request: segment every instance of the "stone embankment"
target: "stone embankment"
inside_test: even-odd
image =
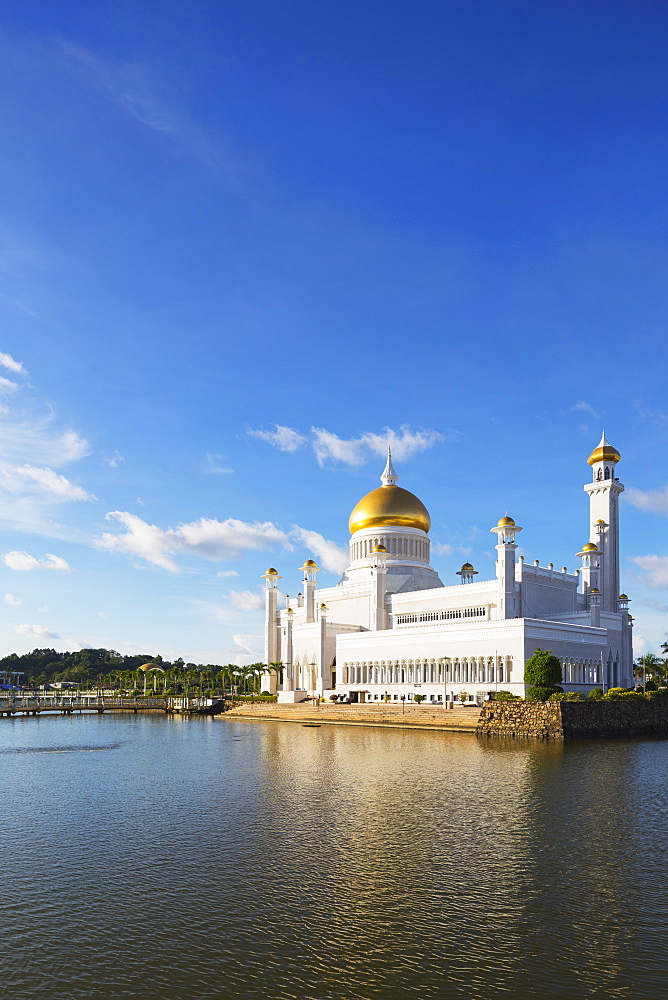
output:
[[[239,705],[216,718],[224,720],[243,719],[261,721],[267,720],[305,724],[310,723],[362,726],[376,726],[388,728],[417,728],[430,730],[461,731],[475,733],[480,715],[480,708],[458,708],[449,710],[442,708],[431,708],[408,704],[399,705],[387,704],[323,704],[319,707],[305,704],[291,705],[280,705],[272,702]]]
[[[503,736],[545,739],[632,737],[659,735],[668,736],[668,699],[649,700],[562,702],[492,702],[485,705],[481,712],[477,730],[478,736]]]

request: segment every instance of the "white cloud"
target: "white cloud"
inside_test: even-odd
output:
[[[12,356],[6,353],[0,352],[0,366],[4,367],[9,370],[18,373],[24,373],[25,370],[21,362],[16,361]]]
[[[12,466],[0,464],[0,489],[10,494],[22,494],[26,493],[41,494],[57,501],[88,500],[95,500],[94,496],[62,475],[49,468],[41,468],[27,464],[20,466]]]
[[[387,426],[382,433],[366,432],[357,438],[343,439],[324,428],[312,427],[313,447],[318,463],[323,467],[329,460],[355,467],[362,465],[371,455],[386,456],[388,445],[392,448],[393,458],[403,461],[442,442],[456,440],[459,436],[459,432],[450,430],[445,434],[432,430],[412,431],[408,426],[402,426],[397,432]]]
[[[257,611],[261,609],[264,603],[261,595],[246,590],[244,591],[230,591],[225,597],[234,608],[241,611]]]
[[[50,639],[56,639],[61,638],[59,634],[51,631],[43,626],[39,625],[24,624],[16,627],[15,631],[19,634],[30,639],[40,641]]]
[[[10,593],[6,593],[4,599],[6,604],[12,606],[19,606],[25,603],[23,600]]]
[[[115,511],[107,514],[107,519],[117,521],[125,530],[124,534],[105,533],[96,542],[96,547],[139,557],[154,565],[175,573],[180,571],[173,555],[195,555],[214,561],[221,561],[238,558],[249,551],[266,549],[276,544],[290,545],[287,535],[270,522],[247,523],[230,517],[223,521],[204,518],[175,528],[161,529],[128,512]]]
[[[630,557],[630,561],[634,563],[649,574],[645,580],[648,587],[652,589],[668,589],[668,556],[647,555],[647,556]]]
[[[570,412],[585,412],[596,418],[598,418],[600,415],[590,404],[582,400],[577,402],[570,408]]]
[[[234,570],[227,570],[223,571],[219,571],[216,573],[216,577],[221,578],[226,578],[235,577],[239,575],[238,571]]]
[[[7,567],[13,570],[20,571],[46,570],[62,572],[70,572],[71,568],[64,558],[48,553],[42,558],[37,558],[24,551],[11,551],[2,555],[2,560]]]
[[[125,461],[124,457],[120,455],[119,451],[116,449],[111,457],[103,457],[103,461],[108,467],[115,468]]]
[[[10,394],[16,392],[19,388],[18,383],[12,381],[0,375],[0,393]]]
[[[342,547],[318,533],[295,525],[291,536],[304,545],[307,549],[318,557],[324,568],[330,572],[337,574],[343,573],[349,563],[349,556],[348,549]]]
[[[270,431],[263,429],[248,429],[247,433],[252,436],[265,441],[278,449],[289,453],[293,453],[306,443],[306,438],[296,430],[287,426],[275,424],[275,431]]]
[[[668,486],[660,490],[651,490],[645,491],[634,488],[628,489],[627,494],[628,501],[637,508],[643,510],[661,514],[668,515]]]

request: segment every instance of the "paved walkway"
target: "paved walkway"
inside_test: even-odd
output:
[[[341,705],[323,704],[319,707],[305,704],[293,705],[280,705],[276,703],[243,704],[215,718],[224,720],[277,721],[305,724],[310,723],[363,726],[375,726],[391,728],[417,728],[433,730],[475,732],[480,714],[480,708],[458,708],[450,709],[425,707],[409,704],[396,705],[388,704],[361,704]]]

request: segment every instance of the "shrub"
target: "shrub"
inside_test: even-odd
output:
[[[656,691],[657,687],[656,683],[652,680],[647,680],[645,686],[645,692],[652,691]]]
[[[598,687],[593,687],[589,692],[587,696],[589,700],[601,700],[603,697],[603,690]]]
[[[537,701],[545,701],[551,694],[563,691],[559,686],[562,679],[562,668],[559,659],[549,651],[536,649],[525,665],[524,680],[527,687],[527,699]]]
[[[641,692],[631,691],[619,687],[615,688],[611,688],[603,697],[604,700],[644,700],[644,696]]]
[[[494,696],[494,701],[509,701],[522,700],[521,696],[517,695],[505,690],[501,690],[496,692]]]
[[[552,692],[546,700],[553,702],[560,702],[566,700],[567,696],[564,692]]]
[[[415,696],[414,694],[413,701],[418,704],[419,704],[425,699],[425,695],[420,694],[416,694]]]

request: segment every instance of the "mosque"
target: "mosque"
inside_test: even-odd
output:
[[[576,573],[516,557],[518,526],[511,516],[503,516],[491,530],[497,537],[496,575],[493,579],[476,581],[478,573],[468,561],[459,569],[457,585],[444,585],[430,563],[430,516],[424,504],[412,493],[398,486],[390,449],[380,485],[361,499],[350,514],[350,563],[337,586],[317,588],[318,565],[311,558],[302,565],[302,592],[278,609],[278,571],[272,567],[265,574],[265,664],[274,665],[263,677],[262,689],[277,692],[279,702],[298,702],[315,695],[336,696],[358,702],[417,700],[433,703],[484,701],[501,689],[524,695],[524,664],[536,648],[549,649],[561,659],[564,690],[586,692],[591,688],[633,685],[632,623],[626,594],[620,594],[618,500],[624,488],[614,473],[621,456],[603,437],[588,459],[593,475],[584,488],[589,497],[589,538],[577,554],[583,563]]]

